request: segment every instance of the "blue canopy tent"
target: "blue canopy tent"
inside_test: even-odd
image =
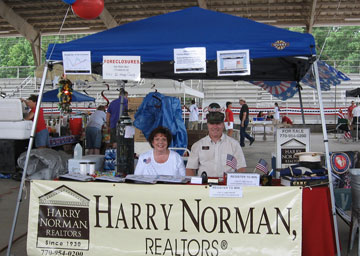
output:
[[[194,7],[157,16],[126,24],[63,44],[53,44],[49,46],[46,56],[48,64],[62,62],[62,51],[90,51],[93,73],[102,74],[102,66],[103,56],[141,56],[141,78],[167,78],[181,81],[188,79],[216,79],[258,81],[300,81],[312,66],[315,72],[322,119],[327,165],[330,166],[329,154],[323,107],[316,59],[315,42],[313,35],[294,32],[260,23],[247,19]],[[241,50],[244,49],[249,50],[250,56],[251,74],[246,76],[217,76],[217,51],[232,50]],[[174,74],[174,48],[201,47],[206,48],[206,73],[190,73]],[[339,254],[339,245],[331,175],[329,174],[331,198],[338,254]],[[41,102],[48,66],[45,66],[40,92],[39,102]],[[38,103],[34,119],[35,124],[37,120],[40,104]],[[28,160],[33,140],[30,139],[27,155]],[[27,166],[25,163],[22,181],[24,183]],[[33,126],[32,133],[32,139],[36,131]],[[21,198],[21,190],[19,192],[19,203]]]
[[[141,56],[141,78],[167,78],[177,80],[193,79],[261,80],[266,81],[276,80],[281,81],[300,81],[315,59],[315,42],[312,35],[289,31],[243,18],[194,7],[126,24],[76,40],[66,43],[49,45],[46,57],[48,61],[62,61],[62,51],[91,51],[91,57],[93,73],[102,74],[101,64],[105,55]],[[216,58],[218,50],[238,50],[241,49],[249,49],[250,55],[251,74],[247,76],[217,76]],[[188,47],[206,47],[207,73],[174,74],[174,48],[185,48]]]
[[[73,90],[72,93],[72,102],[87,102],[91,101],[95,102],[95,98],[88,96],[77,91]],[[48,91],[43,94],[42,102],[59,102],[59,98],[57,96],[59,92],[59,90],[57,89],[53,89],[55,90]]]

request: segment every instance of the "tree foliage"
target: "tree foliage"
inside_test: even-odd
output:
[[[329,64],[346,73],[359,73],[360,57],[360,27],[356,26],[348,26],[346,27],[318,27],[314,28],[312,33],[314,37],[316,42],[317,54],[321,59],[325,61]],[[300,32],[304,32],[304,28],[292,28],[289,30]]]

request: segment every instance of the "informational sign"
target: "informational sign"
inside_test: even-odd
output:
[[[231,51],[217,51],[217,64],[218,76],[243,76],[250,75],[250,61],[249,50],[235,50]]]
[[[103,56],[103,79],[123,80],[140,81],[141,77],[141,61],[140,56]]]
[[[83,75],[91,74],[92,70],[91,69],[91,52],[89,51],[64,51],[62,52],[63,60],[64,74],[74,74],[78,75],[85,74]]]
[[[83,256],[94,255],[110,256],[115,255],[163,255],[167,256],[182,255],[216,255],[220,256],[231,255],[263,255],[264,251],[273,252],[272,255],[301,255],[302,235],[302,189],[295,187],[253,187],[219,186],[191,185],[170,185],[136,184],[93,182],[74,182],[34,180],[31,184],[27,244],[27,254],[32,256],[41,255],[79,255]]]
[[[186,48],[174,49],[174,73],[206,73],[206,48],[202,47],[188,47],[190,48]]]
[[[226,178],[228,187],[229,186],[259,186],[260,182],[260,175],[257,173],[227,173],[227,178]]]
[[[299,160],[298,157],[294,156],[295,153],[304,152],[310,152],[310,128],[281,128],[277,129],[276,136],[276,148],[277,146],[276,167],[279,168],[285,168],[291,165],[298,163]]]
[[[228,197],[226,198],[235,197],[242,197],[242,187],[240,186],[224,186],[212,185],[214,186],[210,186],[209,192],[209,196],[212,197],[219,198]]]

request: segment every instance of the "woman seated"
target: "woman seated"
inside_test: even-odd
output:
[[[151,150],[140,155],[138,161],[134,174],[137,175],[164,175],[181,176],[185,176],[185,166],[183,160],[179,154],[174,151],[168,149],[169,145],[170,145],[172,140],[172,135],[168,128],[162,127],[158,127],[153,130],[149,136],[148,140],[152,148]]]

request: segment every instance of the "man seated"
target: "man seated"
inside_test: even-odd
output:
[[[214,109],[220,109],[219,105],[213,102],[209,107],[209,112],[206,116],[209,135],[205,137],[193,144],[186,168],[186,176],[194,176],[196,175],[201,176],[205,174],[208,177],[223,177],[224,172],[230,172],[234,171],[239,172],[245,172],[246,163],[244,155],[239,143],[239,142],[223,133],[224,127],[224,114],[217,111],[211,111]]]

